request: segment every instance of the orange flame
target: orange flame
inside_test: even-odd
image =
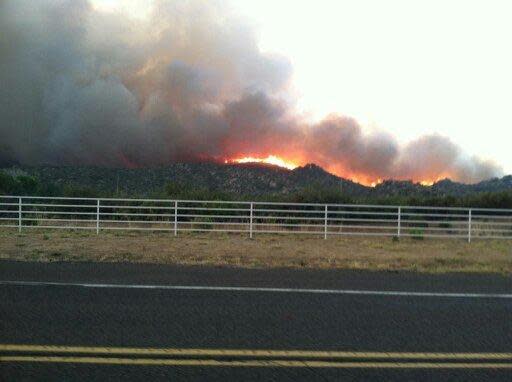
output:
[[[273,165],[292,170],[306,163],[303,159],[298,159],[299,157],[293,160],[275,155],[269,155],[265,157],[249,156],[224,160],[224,163],[229,164],[260,163]],[[348,173],[334,166],[331,167],[327,166],[326,170],[338,176],[352,180],[354,182],[373,188],[383,183],[384,179],[380,178],[374,179],[365,176],[361,174]],[[439,176],[436,180],[430,179],[419,180],[418,183],[424,186],[432,186],[437,182],[443,178]]]
[[[292,170],[298,167],[298,165],[290,161],[288,161],[274,155],[269,155],[265,158],[258,158],[250,156],[236,159],[226,160],[225,163],[237,163],[241,164],[246,163],[263,163],[277,166]]]
[[[377,180],[370,183],[370,186],[374,188],[378,185],[384,182],[383,181],[383,180],[379,178],[378,180],[377,178]]]

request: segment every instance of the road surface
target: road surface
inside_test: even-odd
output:
[[[142,380],[245,380],[305,381],[346,380],[507,380],[512,379],[512,278],[503,276],[455,274],[433,276],[409,273],[295,270],[244,270],[216,267],[185,267],[133,264],[53,263],[4,262],[0,263],[0,380]]]

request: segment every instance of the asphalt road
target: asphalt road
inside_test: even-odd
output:
[[[241,270],[229,268],[189,267],[124,264],[0,262],[0,381],[57,380],[209,380],[220,381],[233,380],[318,381],[331,380],[510,380],[512,376],[512,278],[494,275],[422,275],[407,273],[293,270]]]

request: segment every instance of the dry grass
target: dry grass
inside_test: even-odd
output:
[[[88,261],[187,264],[227,265],[241,267],[290,267],[386,270],[407,270],[423,272],[487,272],[512,273],[512,241],[477,240],[470,244],[462,240],[444,239],[429,239],[421,240],[403,239],[398,242],[388,238],[336,237],[323,238],[301,235],[259,235],[250,240],[247,235],[215,233],[181,233],[176,237],[169,233],[125,232],[103,232],[98,236],[93,232],[27,230],[19,235],[15,230],[1,229],[0,234],[0,259],[11,259],[33,261]]]

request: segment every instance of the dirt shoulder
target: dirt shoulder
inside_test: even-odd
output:
[[[218,233],[179,233],[176,238],[170,233],[126,232],[103,232],[98,235],[89,231],[50,231],[28,230],[20,234],[13,230],[1,229],[0,234],[0,259],[35,261],[82,261],[151,263],[193,265],[225,265],[248,268],[284,267],[327,269],[403,270],[434,273],[447,272],[473,272],[512,273],[512,242],[504,240],[476,240],[470,244],[462,240],[446,239],[426,239],[422,240],[404,239],[395,242],[392,238],[334,237],[323,238],[303,235],[258,235],[252,240],[245,235]]]

